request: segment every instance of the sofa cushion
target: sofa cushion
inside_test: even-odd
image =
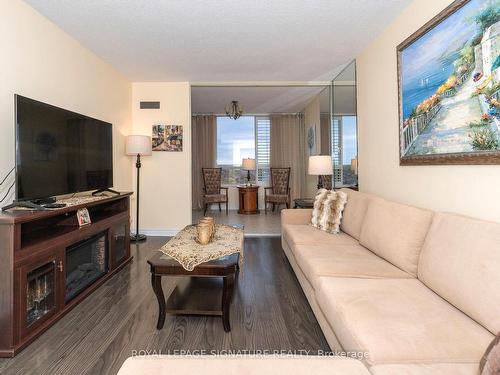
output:
[[[423,363],[415,364],[409,363],[411,364],[393,364],[377,365],[370,368],[370,372],[374,375],[453,375],[478,375],[478,363]]]
[[[320,307],[343,347],[347,351],[362,351],[368,354],[367,362],[371,364],[411,362],[479,362],[493,335],[487,330],[437,295],[416,279],[367,279],[320,277],[316,283],[315,293]]]
[[[369,203],[366,215],[363,222],[360,239],[361,244],[395,265],[409,273],[416,276],[419,255],[433,215],[431,211],[426,210],[392,202],[378,198],[371,198]]]
[[[312,245],[298,244],[293,246],[293,250],[297,263],[310,283],[315,287],[318,277],[323,276],[349,277],[368,278],[412,278],[412,276],[391,264],[360,245],[337,245],[333,247],[330,245]]]
[[[420,259],[418,276],[421,281],[438,294],[477,321],[494,334],[500,332],[500,224],[474,219],[452,214],[439,213],[435,216],[424,246]]]
[[[246,375],[286,374],[291,375],[308,373],[322,375],[370,375],[365,366],[359,361],[355,359],[339,357],[317,356],[290,356],[282,358],[275,356],[251,356],[239,355],[221,356],[217,355],[195,356],[181,356],[153,355],[131,357],[127,359],[119,370],[118,375],[156,374],[161,375],[190,375],[194,374],[213,375],[231,375],[235,374]]]
[[[282,230],[285,225],[291,225],[306,224],[310,223],[312,214],[312,209],[281,209],[281,220]]]
[[[344,188],[340,190],[347,194],[347,202],[345,206],[340,227],[342,231],[350,235],[359,241],[363,221],[367,210],[369,200],[371,196],[348,188]]]
[[[343,244],[358,244],[357,240],[346,234],[341,232],[337,234],[331,234],[317,229],[309,225],[285,225],[282,229],[284,238],[288,243],[289,245],[298,244],[326,244],[332,246]]]

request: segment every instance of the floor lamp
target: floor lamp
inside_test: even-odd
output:
[[[136,168],[137,172],[136,185],[136,232],[130,236],[131,241],[137,242],[146,240],[146,235],[139,233],[139,201],[140,179],[141,156],[150,156],[152,152],[152,148],[151,139],[149,136],[139,135],[131,135],[126,137],[126,154],[130,156],[136,156]]]

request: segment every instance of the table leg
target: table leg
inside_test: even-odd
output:
[[[222,308],[223,316],[222,314],[223,325],[225,332],[229,332],[231,330],[230,325],[230,305],[232,297],[234,285],[235,277],[234,273],[224,277],[223,278],[223,287],[222,304]]]
[[[158,330],[162,329],[165,321],[166,309],[165,299],[161,284],[161,276],[152,273],[151,278],[152,287],[157,298],[159,307],[159,313],[157,325]]]

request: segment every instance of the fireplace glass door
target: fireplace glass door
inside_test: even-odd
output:
[[[98,279],[107,273],[108,269],[108,251],[107,234],[105,232],[74,245],[66,249],[66,260],[65,264],[66,286],[65,301],[66,303],[75,297]]]
[[[114,226],[111,231],[111,243],[110,250],[112,253],[112,264],[111,268],[115,268],[121,264],[122,264],[124,260],[129,258],[130,252],[130,243],[129,239],[127,235],[130,231],[128,223],[122,223]]]
[[[54,311],[56,307],[55,292],[54,285],[55,287],[56,270],[55,261],[51,261],[32,270],[26,274],[26,317],[25,326],[28,327],[32,326],[35,322],[39,321]]]

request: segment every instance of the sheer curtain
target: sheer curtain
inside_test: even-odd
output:
[[[270,158],[271,167],[291,167],[290,184],[292,200],[301,197],[305,192],[305,183],[306,179],[305,160],[305,128],[302,114],[295,115],[271,115]]]
[[[321,155],[330,155],[331,153],[331,143],[330,141],[331,137],[330,120],[330,116],[329,114],[321,113],[320,118],[320,127],[321,151]]]
[[[215,115],[196,115],[192,117],[192,203],[193,209],[201,209],[202,205],[203,185],[202,168],[216,167],[216,138],[217,128]]]

